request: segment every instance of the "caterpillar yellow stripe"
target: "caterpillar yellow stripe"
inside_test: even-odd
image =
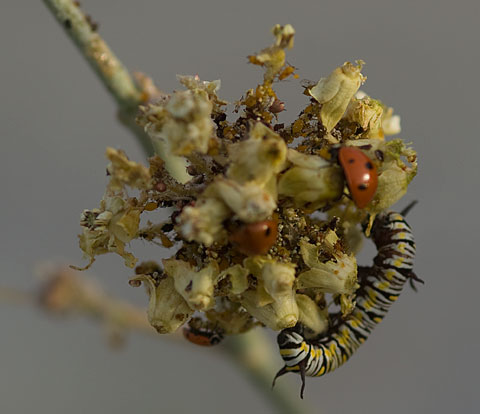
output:
[[[366,268],[359,268],[359,281],[361,286],[357,292],[356,308],[349,318],[332,327],[327,335],[314,341],[305,339],[301,325],[281,331],[277,338],[280,354],[286,364],[276,375],[273,384],[278,377],[290,372],[298,372],[303,380],[300,395],[303,399],[306,376],[322,376],[336,369],[349,359],[358,348],[367,338],[376,325],[381,321],[397,298],[407,280],[413,280],[422,281],[412,273],[415,254],[415,243],[411,229],[403,217],[412,205],[400,213],[390,212],[381,214],[377,216],[372,228],[371,236],[377,248],[377,254],[373,266]]]

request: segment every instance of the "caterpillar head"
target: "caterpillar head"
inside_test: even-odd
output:
[[[295,327],[282,330],[277,337],[277,342],[280,348],[288,348],[295,347],[299,345],[304,341],[304,337],[302,335],[303,329],[298,323]]]

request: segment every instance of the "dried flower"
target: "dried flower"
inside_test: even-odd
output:
[[[215,242],[220,242],[227,239],[227,232],[223,225],[224,220],[228,218],[230,211],[226,205],[221,201],[215,198],[200,199],[194,206],[186,206],[182,211],[177,220],[178,224],[177,228],[180,235],[187,241],[195,241],[209,247]]]
[[[228,146],[229,157],[232,162],[227,172],[228,177],[241,183],[253,181],[259,185],[263,185],[269,181],[272,177],[281,171],[286,160],[287,150],[287,146],[280,136],[258,121],[253,127],[247,140]]]
[[[160,334],[173,332],[189,320],[196,311],[195,321],[202,320],[226,334],[239,334],[261,324],[277,331],[301,323],[307,335],[318,338],[327,331],[339,307],[344,318],[354,310],[358,286],[356,255],[365,236],[359,223],[365,223],[400,199],[417,171],[416,153],[400,139],[386,140],[384,136],[399,132],[399,119],[385,104],[357,91],[366,78],[361,73],[363,62],[345,63],[317,83],[303,84],[305,94],[312,97],[297,118],[286,124],[278,123],[277,116],[286,106],[274,90],[275,83],[295,75],[295,68],[286,62],[286,49],[293,47],[294,31],[290,25],[273,27],[274,43],[248,59],[264,69],[263,82],[245,92],[235,105],[236,120],[231,121],[225,109],[226,103],[217,96],[221,81],[201,81],[198,76],[178,76],[178,81],[188,89],[168,95],[160,93],[147,78],[140,78],[145,97],[137,121],[151,136],[157,155],[149,159],[149,167],[130,161],[122,151],[107,149],[109,181],[100,208],[84,211],[81,220],[80,246],[91,263],[97,255],[112,252],[122,255],[128,267],[134,267],[136,258],[125,250],[128,243],[137,238],[168,248],[179,247],[174,255],[163,261],[163,268],[153,262],[141,263],[130,283],[134,285],[145,283],[149,297],[148,319]],[[336,161],[335,150],[340,146],[360,146],[378,172],[378,188],[371,202],[363,209],[343,195],[348,192],[343,167]],[[170,207],[169,217],[160,222],[148,215],[150,211]],[[135,190],[136,197],[127,195],[127,186]],[[147,217],[147,223],[139,229],[140,217]],[[313,214],[320,210],[327,215]],[[251,242],[253,236],[261,242]]]
[[[193,313],[193,309],[190,308],[184,298],[179,294],[175,288],[175,283],[173,278],[162,275],[155,278],[150,275],[142,274],[130,279],[130,283],[135,287],[140,283],[144,283],[149,297],[149,303],[147,315],[150,323],[160,334],[170,333],[175,331],[186,322]]]
[[[288,197],[292,198],[295,206],[305,208],[312,211],[324,206],[329,202],[339,199],[343,193],[344,185],[343,173],[340,167],[328,162],[320,157],[316,156],[302,154],[290,148],[288,154],[288,160],[292,163],[292,167],[282,174],[278,182],[278,188],[279,196]]]
[[[318,335],[324,332],[328,329],[328,311],[324,310],[322,311],[312,298],[304,294],[296,294],[296,300],[299,311],[299,316],[298,320],[305,326],[311,330],[313,334]]]
[[[303,261],[310,269],[299,274],[295,284],[298,289],[311,288],[316,288],[323,292],[330,293],[352,294],[358,288],[357,279],[357,268],[355,256],[336,251],[335,259],[322,263],[319,259],[320,247],[309,243],[304,240],[300,240],[300,249]]]
[[[327,132],[331,131],[342,117],[348,105],[361,85],[366,79],[360,72],[364,62],[359,60],[356,67],[349,62],[344,63],[341,67],[336,68],[327,78],[323,78],[313,87],[309,91],[310,95],[318,102],[323,105],[320,112],[321,121]]]
[[[106,167],[111,179],[108,187],[113,191],[121,191],[127,185],[133,188],[143,189],[147,189],[151,187],[151,177],[148,168],[138,163],[129,160],[123,151],[116,150],[112,148],[108,147],[105,154],[111,163]]]
[[[207,310],[213,307],[214,303],[214,282],[219,272],[217,262],[212,262],[207,266],[195,272],[191,264],[180,260],[170,259],[164,259],[163,262],[165,273],[173,278],[175,283],[175,288],[180,295],[185,299],[190,307],[196,310]]]
[[[206,190],[206,195],[214,194],[219,198],[221,198],[224,202],[241,221],[248,222],[256,222],[264,219],[270,216],[276,207],[276,203],[274,197],[267,191],[253,182],[249,182],[243,185],[231,180],[218,177],[212,185]]]

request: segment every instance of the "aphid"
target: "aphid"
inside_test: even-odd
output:
[[[357,349],[368,337],[375,326],[382,321],[391,306],[397,299],[401,292],[406,280],[419,280],[412,271],[415,254],[415,245],[412,233],[402,214],[391,212],[379,214],[374,223],[371,234],[378,251],[372,266],[359,268],[359,277],[360,287],[357,294],[356,307],[348,319],[333,326],[327,336],[316,340],[306,340],[302,333],[302,327],[298,326],[281,331],[277,338],[281,356],[286,364],[277,374],[273,382],[280,376],[290,372],[300,373],[302,380],[301,395],[302,399],[305,385],[305,376],[321,376],[334,370],[348,360]]]
[[[367,155],[359,149],[354,147],[340,147],[338,155],[338,159],[340,164],[343,169],[347,184],[354,202],[358,208],[365,208],[375,195],[378,183],[378,177],[376,167]]]
[[[202,346],[213,346],[218,344],[224,339],[223,333],[220,329],[216,329],[208,322],[204,321],[200,318],[192,318],[187,325],[183,327],[183,334],[186,339],[191,342],[197,345]]]
[[[278,99],[275,99],[272,104],[269,108],[270,112],[277,114],[285,110],[285,103],[282,101]]]
[[[266,254],[275,242],[277,235],[277,222],[273,220],[267,220],[258,222],[243,224],[232,232],[230,236],[230,240],[234,245],[238,251],[246,255],[261,255]]]

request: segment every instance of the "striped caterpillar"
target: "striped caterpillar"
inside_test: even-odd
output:
[[[391,306],[398,298],[406,281],[409,279],[414,289],[413,280],[422,282],[412,271],[415,254],[415,244],[411,229],[403,217],[416,202],[412,202],[402,213],[389,212],[378,215],[373,224],[371,235],[378,251],[372,267],[359,267],[359,279],[360,287],[357,292],[356,307],[347,320],[342,321],[333,327],[325,337],[312,341],[305,339],[302,334],[302,326],[282,330],[277,338],[281,356],[286,365],[275,375],[273,386],[278,377],[290,372],[296,372],[301,375],[302,385],[300,394],[302,399],[305,386],[305,376],[321,376],[334,370],[347,361],[365,340],[376,325],[381,322]]]

